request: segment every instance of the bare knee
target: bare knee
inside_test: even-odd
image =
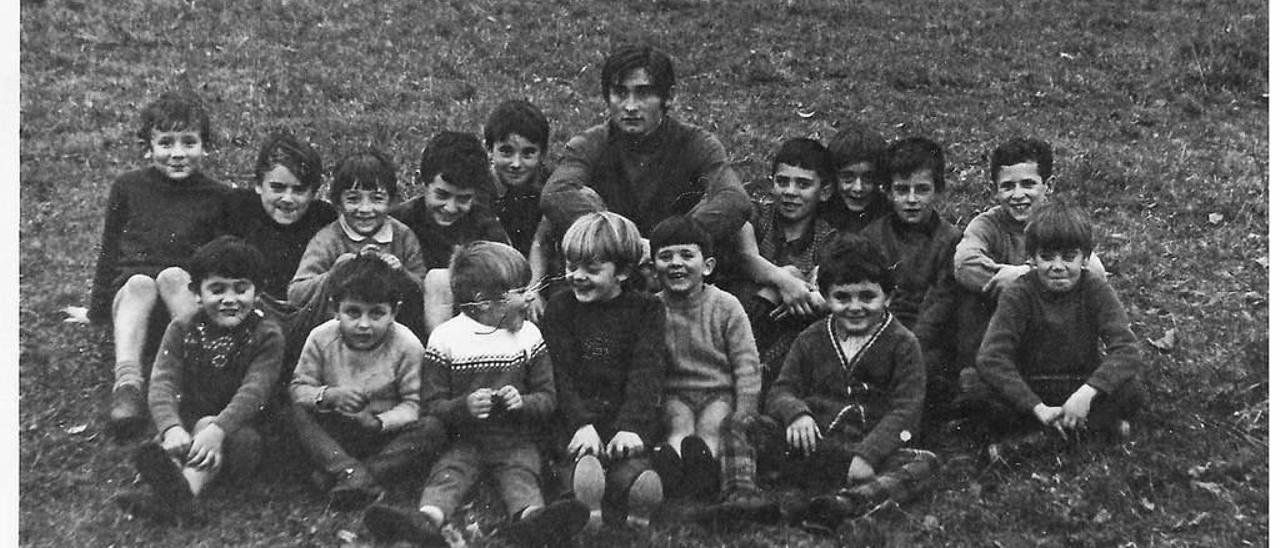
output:
[[[177,267],[170,267],[163,270],[156,276],[155,283],[161,293],[166,294],[172,294],[178,291],[188,292],[191,279],[189,275],[184,269]]]

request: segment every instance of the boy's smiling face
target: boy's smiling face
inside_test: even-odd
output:
[[[871,281],[832,285],[826,292],[825,297],[838,333],[845,336],[866,336],[884,320],[889,299],[879,284]]]
[[[369,350],[377,347],[384,341],[395,322],[396,308],[393,303],[373,303],[355,299],[344,299],[338,302],[337,316],[340,334],[345,344],[350,348],[356,350]]]
[[[274,221],[282,225],[292,225],[304,216],[316,194],[316,188],[308,188],[284,165],[277,165],[265,174],[255,189],[262,202],[263,208]]]
[[[837,173],[839,184],[839,191],[840,197],[849,211],[860,213],[868,208],[877,190],[872,178],[874,167],[871,162],[863,161],[849,164],[841,168]]]
[[[527,309],[532,295],[524,286],[509,289],[500,296],[489,299],[479,305],[471,317],[481,324],[514,332],[519,331],[523,326]]]
[[[937,195],[931,171],[927,169],[917,171],[907,178],[896,176],[892,177],[889,196],[896,216],[902,222],[913,225],[921,223],[928,219],[934,208],[934,202]]]
[[[997,172],[995,183],[996,200],[1017,222],[1026,222],[1034,208],[1040,204],[1051,191],[1050,183],[1041,177],[1038,164],[1034,161],[1027,161],[1016,164],[1001,166]]]
[[[495,174],[500,182],[507,187],[520,188],[532,184],[535,174],[545,155],[542,147],[523,137],[513,133],[498,141],[494,142],[489,151],[490,160]]]
[[[377,233],[385,223],[390,207],[390,196],[386,190],[380,188],[364,189],[357,187],[352,187],[342,192],[340,206],[344,219],[350,228],[363,237],[369,237]]]
[[[160,131],[152,129],[149,145],[149,155],[153,166],[166,177],[173,180],[184,180],[199,172],[205,153],[204,144],[199,131],[183,130]]]
[[[251,280],[242,278],[230,278],[212,273],[200,282],[197,296],[201,308],[214,324],[223,328],[233,328],[240,325],[253,311],[256,293],[254,284]]]
[[[593,261],[585,263],[566,262],[566,275],[576,299],[580,302],[603,302],[611,300],[622,293],[622,284],[628,277],[628,273],[619,271],[616,263],[609,261]]]
[[[475,189],[466,189],[448,182],[443,179],[440,174],[436,174],[426,188],[424,194],[424,204],[433,221],[440,226],[450,226],[466,215],[472,208],[476,193]]]
[[[665,246],[657,250],[654,256],[654,266],[664,289],[673,294],[680,295],[688,295],[701,288],[705,277],[711,274],[715,266],[715,259],[704,256],[699,245],[691,243]]]
[[[816,171],[780,163],[773,174],[771,190],[778,212],[786,222],[795,223],[812,217],[820,201],[825,200],[831,193],[831,185],[824,185]]]
[[[1080,281],[1085,261],[1089,258],[1079,248],[1061,251],[1040,250],[1032,255],[1032,261],[1035,272],[1041,283],[1051,292],[1067,292],[1074,288]]]

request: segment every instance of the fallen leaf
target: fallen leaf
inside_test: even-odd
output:
[[[1154,503],[1152,503],[1148,498],[1144,497],[1139,501],[1141,506],[1145,509],[1149,511],[1155,511],[1156,507]]]
[[[1220,223],[1223,221],[1224,217],[1221,213],[1210,213],[1208,216],[1208,222],[1215,225]]]
[[[1208,482],[1192,481],[1191,484],[1195,487],[1205,490],[1221,498],[1223,497],[1224,493],[1222,487],[1216,483]]]
[[[1147,342],[1160,351],[1165,353],[1170,352],[1175,348],[1177,340],[1177,328],[1172,328],[1167,330],[1166,329],[1164,336],[1157,340],[1155,340],[1148,338]]]
[[[1266,297],[1255,291],[1248,291],[1243,296],[1245,302],[1252,306],[1259,306],[1266,303]]]
[[[74,435],[80,434],[86,431],[87,427],[87,424],[81,424],[66,429],[65,431],[67,434]]]
[[[798,116],[803,119],[807,119],[813,117],[816,113],[816,111],[811,109],[808,110],[801,108],[795,111]]]
[[[344,529],[340,529],[336,534],[336,535],[342,542],[347,544],[351,544],[355,543],[358,537],[355,533]]]
[[[1269,258],[1265,256],[1254,259],[1254,262],[1264,268],[1269,268]]]
[[[1094,517],[1092,521],[1097,524],[1102,524],[1106,523],[1110,521],[1112,517],[1108,510],[1104,508],[1099,511]]]
[[[940,522],[938,518],[932,515],[926,515],[923,520],[923,525],[925,529],[940,529]]]
[[[74,306],[67,306],[61,310],[68,316],[63,321],[66,323],[82,323],[86,324],[91,322],[90,321],[87,316],[88,309],[86,307]]]

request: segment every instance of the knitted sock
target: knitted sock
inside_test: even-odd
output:
[[[133,385],[141,389],[145,382],[145,380],[142,375],[142,368],[140,362],[129,360],[129,361],[116,362],[114,370],[115,381],[113,390],[126,385]]]

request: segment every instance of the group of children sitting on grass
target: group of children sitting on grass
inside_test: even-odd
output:
[[[624,523],[644,528],[665,498],[701,501],[690,517],[717,526],[747,521],[834,530],[886,500],[905,501],[924,490],[939,458],[920,447],[922,423],[957,419],[974,439],[993,440],[1016,432],[1099,433],[1112,440],[1129,436],[1129,419],[1142,403],[1137,346],[1124,311],[1093,250],[1091,222],[1079,209],[1050,201],[1052,153],[1043,141],[1016,138],[992,150],[990,174],[997,206],[975,218],[962,233],[935,212],[946,186],[943,149],[926,138],[886,141],[862,126],[842,130],[827,146],[810,139],[788,139],[774,155],[767,194],[733,238],[719,242],[689,214],[667,217],[643,235],[634,221],[612,211],[587,212],[558,235],[538,207],[550,126],[527,101],[506,101],[493,112],[479,138],[443,131],[424,148],[417,176],[424,194],[401,203],[395,164],[375,149],[348,154],[333,170],[327,203],[318,199],[323,167],[313,148],[287,133],[269,136],[257,159],[253,189],[232,190],[199,170],[210,137],[208,116],[194,96],[168,93],[144,109],[140,133],[152,165],[121,176],[111,189],[90,314],[113,324],[116,364],[108,428],[117,439],[136,439],[154,423],[156,435],[138,446],[133,463],[150,490],[125,491],[116,500],[128,513],[166,519],[183,516],[215,477],[247,477],[262,457],[264,420],[277,420],[310,459],[310,477],[336,511],[363,511],[367,530],[378,540],[441,546],[442,532],[482,478],[493,484],[511,519],[494,533],[525,545],[557,545],[583,528]],[[811,498],[781,506],[759,484],[802,486]],[[417,505],[393,504],[383,488],[414,481],[422,485]]]

